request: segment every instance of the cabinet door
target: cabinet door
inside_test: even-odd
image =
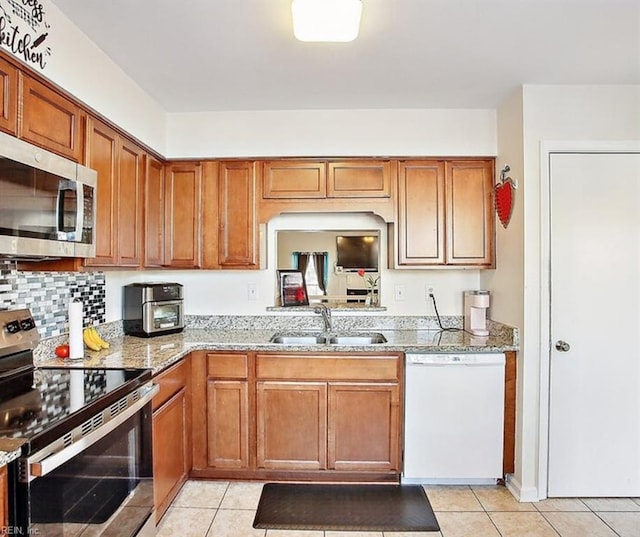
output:
[[[326,383],[305,382],[283,382],[259,381],[257,387],[257,467],[265,469],[300,470],[315,470],[326,469],[326,459],[327,387]]]
[[[145,186],[145,219],[144,230],[145,242],[144,267],[161,267],[164,263],[164,242],[165,238],[164,229],[164,197],[165,193],[164,176],[164,165],[158,160],[149,156],[146,163]]]
[[[444,191],[445,169],[443,161],[404,161],[399,163],[398,188],[397,257],[397,263],[402,266],[420,266],[434,264],[441,264],[445,262],[445,230],[444,226],[445,212],[445,195]]]
[[[107,266],[117,264],[117,222],[118,200],[117,188],[118,184],[117,172],[118,136],[114,130],[93,118],[89,118],[87,132],[86,165],[97,171],[97,193],[96,222],[95,230],[96,234],[96,257],[84,260],[86,266]]]
[[[494,165],[493,161],[480,160],[482,161],[452,161],[446,163],[446,200],[447,214],[446,221],[447,265],[465,265],[492,266],[494,262],[494,222],[492,202],[493,172]]]
[[[154,477],[154,504],[156,508],[156,521],[159,521],[180,488],[187,478],[189,470],[188,464],[189,438],[186,390],[184,387],[153,414],[153,455]]]
[[[17,136],[17,117],[18,95],[18,70],[8,62],[0,57],[0,129],[12,135]]]
[[[81,111],[79,107],[51,89],[26,75],[21,75],[22,115],[19,125],[19,137],[76,161],[80,161],[83,148],[81,142]]]
[[[283,161],[268,161],[262,163],[262,198],[267,199],[290,199],[313,198],[326,198],[326,163],[314,161]]]
[[[144,151],[137,145],[125,139],[119,137],[118,156],[118,171],[117,194],[118,198],[117,225],[117,266],[139,267],[142,259],[144,176]]]
[[[218,256],[220,268],[258,268],[256,260],[257,252],[256,241],[257,235],[256,231],[255,166],[253,162],[244,161],[220,162],[219,167],[219,221]]]
[[[329,387],[328,414],[328,469],[345,470],[397,471],[400,467],[399,449],[400,441],[400,413],[399,388],[397,384],[370,384],[358,383],[350,384],[330,383]]]
[[[330,162],[329,166],[327,196],[334,198],[346,197],[348,198],[357,197],[389,198],[391,194],[391,165],[389,161],[364,160],[360,161]]]
[[[222,380],[209,380],[207,387],[207,463],[208,467],[241,469],[249,466],[249,416],[248,381]]]
[[[0,531],[8,529],[9,518],[8,495],[9,497],[8,488],[8,474],[7,465],[0,467]]]
[[[185,268],[196,268],[200,266],[200,244],[201,168],[200,163],[173,163],[166,169],[165,188],[165,264],[172,267]]]

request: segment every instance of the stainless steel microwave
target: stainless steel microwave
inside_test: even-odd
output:
[[[51,257],[95,257],[95,225],[97,173],[91,169],[6,134],[0,132],[0,256],[14,258]]]

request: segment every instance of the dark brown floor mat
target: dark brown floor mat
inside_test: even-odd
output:
[[[269,483],[264,485],[254,522],[252,527],[263,529],[308,530],[360,531],[439,531],[439,526],[423,488],[417,485],[342,485]]]

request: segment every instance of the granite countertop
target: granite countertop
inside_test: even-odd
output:
[[[0,467],[4,466],[19,457],[21,453],[21,446],[25,443],[25,439],[13,438],[0,438]]]
[[[290,352],[435,352],[500,352],[518,350],[517,331],[494,322],[493,329],[488,337],[477,337],[461,330],[446,330],[418,328],[389,329],[384,327],[352,329],[348,332],[380,332],[388,339],[386,343],[360,346],[316,344],[312,345],[284,345],[269,342],[274,333],[288,333],[313,332],[320,333],[319,329],[309,329],[257,328],[248,329],[224,327],[209,328],[203,327],[186,328],[182,333],[147,338],[119,335],[109,339],[110,349],[95,352],[86,350],[85,359],[72,361],[54,358],[52,350],[39,353],[38,367],[124,368],[145,368],[157,373],[194,350],[229,351],[247,351],[252,350]]]
[[[82,360],[63,360],[55,357],[54,350],[56,346],[67,341],[67,335],[42,340],[34,352],[34,360],[37,367],[117,368],[151,369],[156,374],[194,350],[229,351],[264,351],[325,353],[384,352],[424,353],[471,352],[481,353],[513,351],[518,350],[519,337],[517,328],[492,321],[488,321],[489,337],[477,337],[461,330],[463,320],[459,317],[442,318],[442,325],[431,317],[355,316],[334,316],[333,333],[381,333],[388,339],[386,343],[361,346],[345,345],[287,345],[271,343],[270,338],[277,333],[322,333],[322,320],[307,310],[294,311],[290,309],[287,315],[239,316],[186,316],[186,329],[181,333],[148,338],[141,338],[123,335],[121,322],[109,323],[98,327],[102,337],[110,343],[110,348],[102,351],[86,351]],[[23,440],[0,438],[0,467],[19,457]]]

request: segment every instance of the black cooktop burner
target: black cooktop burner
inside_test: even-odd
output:
[[[53,438],[57,438],[79,425],[98,411],[102,410],[150,379],[152,374],[146,370],[108,369],[39,368],[18,375],[0,382],[0,436],[29,439],[23,450],[24,454],[34,451]]]

